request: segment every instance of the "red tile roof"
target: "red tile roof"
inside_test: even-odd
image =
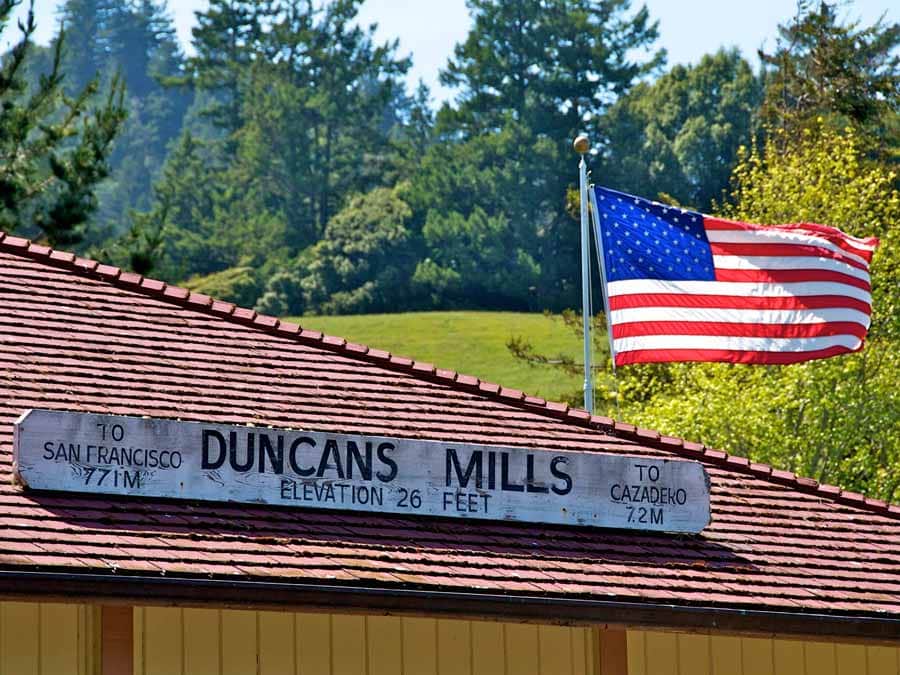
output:
[[[665,607],[670,612],[700,607],[710,611],[827,617],[847,625],[861,621],[880,634],[900,640],[900,508],[691,443],[530,396],[524,393],[335,338],[128,272],[7,236],[0,238],[0,438],[0,492],[0,590],[9,593],[26,573],[40,572],[48,590],[52,579],[141,579],[145,583],[274,582],[282,591],[307,586],[397,594],[417,592],[448,598],[500,597],[498,613],[517,613],[503,599],[523,597],[555,603],[606,603],[610,607]],[[712,523],[702,534],[690,536],[377,515],[25,491],[11,482],[12,422],[32,407],[441,440],[682,457],[703,461],[711,478]]]

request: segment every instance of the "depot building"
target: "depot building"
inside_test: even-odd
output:
[[[900,508],[693,443],[609,420],[451,371],[310,331],[239,307],[16,238],[0,236],[0,675],[450,674],[894,674],[900,673]]]

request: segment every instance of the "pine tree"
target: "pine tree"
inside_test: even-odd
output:
[[[579,242],[565,209],[565,195],[576,174],[570,140],[579,132],[589,131],[598,142],[597,120],[616,96],[625,92],[642,76],[653,72],[663,61],[664,53],[650,50],[658,32],[645,7],[632,14],[628,0],[470,0],[474,26],[441,75],[442,82],[459,90],[455,105],[445,105],[437,115],[438,138],[465,143],[465,149],[435,148],[434,155],[449,154],[455,170],[446,176],[429,172],[445,172],[436,161],[413,184],[428,183],[430,188],[422,190],[421,210],[458,210],[466,220],[478,206],[489,216],[503,216],[508,224],[508,246],[531,257],[540,267],[536,292],[542,305],[560,309],[576,299]],[[483,193],[477,201],[467,195]],[[525,306],[527,298],[523,295],[518,302]]]
[[[889,117],[900,112],[900,23],[885,24],[880,20],[869,27],[861,27],[858,22],[841,23],[836,4],[824,2],[811,3],[807,0],[799,3],[797,16],[791,23],[779,27],[780,37],[775,51],[770,54],[759,53],[769,70],[763,111],[768,122],[789,132],[813,125],[819,116],[834,120],[836,128],[846,124],[856,125],[883,136]]]
[[[56,39],[50,71],[41,75],[36,85],[30,87],[24,78],[25,64],[33,48],[33,34],[36,28],[32,6],[22,30],[22,35],[0,67],[0,228],[34,237],[41,236],[51,245],[73,246],[83,239],[86,221],[96,208],[95,188],[108,172],[107,159],[111,145],[126,118],[121,81],[115,78],[97,104],[92,103],[99,90],[98,78],[94,79],[72,97],[65,96],[63,90],[65,83],[61,65],[64,36],[62,31]],[[0,0],[0,24],[4,29],[18,0]]]
[[[61,21],[66,33],[66,40],[62,61],[66,77],[66,91],[72,93],[83,89],[100,74],[106,74],[108,62],[107,56],[108,50],[107,38],[103,20],[109,12],[109,0],[67,0],[61,9]]]
[[[278,20],[260,45],[264,52],[284,56],[254,63],[245,76],[247,92],[234,175],[253,188],[269,210],[285,218],[289,247],[296,251],[316,242],[332,216],[341,208],[347,195],[384,182],[385,167],[392,152],[390,110],[404,90],[399,80],[409,67],[409,60],[395,58],[396,43],[375,45],[372,32],[355,25],[360,0],[337,0],[316,11],[305,0],[295,0],[279,7]]]
[[[203,112],[229,140],[238,131],[242,123],[243,81],[247,66],[254,61],[260,49],[259,42],[262,32],[262,22],[272,13],[267,4],[240,0],[210,0],[208,8],[203,12],[197,12],[197,24],[192,30],[193,44],[197,54],[189,61],[194,87],[211,95],[211,101]]]
[[[165,159],[169,142],[179,135],[184,117],[191,100],[191,93],[184,87],[165,88],[161,82],[184,77],[184,59],[163,0],[66,0],[62,13],[78,46],[64,48],[64,64],[68,74],[80,81],[99,76],[102,83],[117,75],[124,84],[129,117],[109,153],[110,177],[97,188],[98,205],[89,234],[87,244],[102,247],[108,240],[123,234],[131,209],[148,208],[152,200],[151,182],[158,176]]]
[[[459,103],[452,115],[444,115],[474,132],[498,130],[509,119],[525,125],[536,133],[567,143],[573,131],[583,129],[586,115],[595,115],[604,109],[616,95],[623,93],[641,76],[651,72],[664,61],[664,52],[651,53],[646,60],[634,59],[635,50],[648,50],[657,36],[657,25],[651,22],[645,6],[630,16],[630,0],[472,0],[468,3],[475,23],[465,42],[457,45],[454,55],[441,75],[442,84],[460,89]]]

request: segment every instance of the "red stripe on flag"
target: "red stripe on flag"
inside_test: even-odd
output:
[[[777,297],[748,297],[712,295],[666,294],[629,294],[609,297],[610,310],[615,310],[642,307],[677,307],[772,310],[785,309],[804,309],[849,308],[868,314],[872,311],[869,304],[851,297],[834,295]]]
[[[647,335],[694,335],[771,338],[801,338],[840,335],[852,335],[860,339],[866,336],[866,328],[858,323],[852,322],[829,322],[806,324],[769,324],[718,322],[669,321],[641,321],[613,325],[613,339]]]
[[[805,282],[833,282],[847,284],[871,292],[871,284],[862,279],[838,272],[827,270],[744,270],[724,269],[716,268],[715,273],[717,281],[738,282],[769,282],[782,283]]]
[[[713,255],[771,257],[796,257],[800,256],[833,259],[868,272],[868,265],[832,250],[811,245],[792,244],[756,243],[742,243],[710,242],[710,247]]]
[[[617,366],[640,363],[706,361],[758,364],[771,364],[775,365],[795,363],[816,359],[826,358],[854,351],[842,346],[834,346],[823,349],[804,352],[770,352],[697,349],[639,350],[617,353],[615,360]]]

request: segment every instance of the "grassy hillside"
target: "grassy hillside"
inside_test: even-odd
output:
[[[581,379],[547,367],[532,367],[513,358],[506,348],[506,342],[512,336],[524,336],[542,353],[550,355],[567,354],[581,361],[581,339],[565,327],[561,320],[548,318],[540,314],[501,312],[426,312],[412,313],[326,317],[308,316],[287,319],[301,324],[304,328],[313,329],[437,365],[553,400],[581,389]]]

